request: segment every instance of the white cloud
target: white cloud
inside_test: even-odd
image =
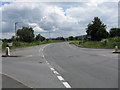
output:
[[[80,7],[75,7],[67,9],[66,11],[67,15],[72,16],[70,17],[79,18],[77,19],[81,22],[78,23],[83,24],[84,22],[87,24],[89,24],[85,22],[89,22],[93,19],[93,18],[97,16],[97,17],[101,18],[101,19],[104,23],[110,25],[107,27],[111,27],[111,25],[115,27],[117,26],[118,13],[117,6],[118,8],[117,3],[105,2],[107,3],[97,4],[97,6],[95,5],[88,5],[88,3],[87,3],[82,7],[78,6]],[[114,5],[117,7],[113,7],[109,5]]]
[[[14,33],[2,33],[2,38],[6,38],[6,39],[11,37],[15,35]],[[0,32],[0,34],[1,34],[1,33]]]
[[[32,26],[37,26],[39,24],[33,23],[28,23],[28,25],[34,27]]]
[[[38,26],[37,26],[32,29],[36,32],[48,32],[44,30]]]
[[[96,3],[109,2],[118,2],[120,0],[111,0],[113,1],[107,0],[14,0],[17,2],[87,2]]]
[[[14,33],[15,30],[14,29],[15,22],[24,22],[22,23],[17,24],[17,28],[21,28],[22,26],[26,26],[28,25],[34,28],[34,29],[36,33],[41,32],[46,32],[51,31],[53,37],[61,35],[66,36],[64,37],[71,35],[78,35],[83,34],[85,33],[85,29],[87,26],[87,24],[91,22],[95,16],[96,16],[100,17],[103,22],[109,26],[107,27],[116,27],[117,25],[117,3],[111,2],[113,3],[103,3],[102,1],[98,2],[95,0],[91,1],[87,0],[87,3],[74,3],[72,7],[72,3],[65,3],[64,5],[62,1],[61,5],[59,2],[58,4],[52,3],[28,3],[16,2],[2,6],[2,11],[3,15],[2,19],[3,33]],[[44,36],[48,36],[47,34],[45,35],[44,33]],[[55,33],[60,32],[57,34]],[[66,7],[67,5],[67,9]]]

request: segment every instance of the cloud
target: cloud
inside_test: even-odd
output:
[[[48,32],[44,30],[38,26],[37,26],[32,29],[36,32]]]
[[[117,10],[118,6],[117,7],[117,2],[103,2],[103,0],[100,2],[98,2],[95,0],[92,1],[76,3],[66,2],[67,3],[60,2],[62,3],[55,2],[57,3],[33,3],[35,2],[29,3],[17,2],[17,1],[10,4],[6,4],[2,6],[2,28],[3,34],[5,33],[14,33],[15,31],[15,22],[21,22],[17,24],[17,29],[22,27],[24,26],[28,26],[33,27],[33,28],[35,31],[35,33],[39,33],[38,32],[43,34],[44,32],[44,36],[48,37],[48,33],[46,32],[51,32],[52,37],[62,36],[66,37],[72,35],[78,35],[85,34],[85,29],[87,26],[87,24],[91,22],[95,16],[96,16],[100,17],[103,22],[108,25],[108,29],[111,27],[117,27],[117,19],[118,14]],[[10,34],[12,35],[14,34]]]
[[[28,23],[28,25],[34,27],[32,26],[37,26],[37,24],[35,23]]]
[[[13,0],[11,1],[22,2],[85,2],[96,3],[109,2],[118,2],[120,0],[111,0],[113,1],[107,0],[28,0],[30,1],[26,0]],[[11,0],[7,0],[9,1]],[[5,0],[3,0],[3,1],[4,1]]]
[[[114,26],[115,27],[116,27],[118,22],[117,23],[118,15],[118,11],[117,6],[118,8],[117,3],[113,2],[106,2],[101,4],[93,5],[93,6],[88,3],[84,3],[86,4],[82,7],[78,6],[80,7],[75,7],[67,9],[66,11],[67,15],[70,15],[68,16],[78,18],[79,22],[82,26],[82,24],[85,24],[83,25],[88,24],[88,22],[91,22],[91,18],[92,19],[97,16],[97,17],[101,18],[101,19],[104,23],[108,25],[108,27]]]

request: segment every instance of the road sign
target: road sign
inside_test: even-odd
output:
[[[13,46],[13,43],[7,43],[8,46]]]

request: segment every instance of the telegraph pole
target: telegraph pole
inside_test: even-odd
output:
[[[15,22],[15,33],[15,37],[17,37],[17,29],[16,31],[17,27],[16,29],[17,26],[16,26],[18,23],[19,22]]]

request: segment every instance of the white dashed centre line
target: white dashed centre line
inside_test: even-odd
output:
[[[61,76],[57,76],[60,81],[64,81],[63,77]]]
[[[53,71],[55,71],[55,69],[53,68],[49,68]]]
[[[49,45],[51,44],[49,44],[45,46],[42,48],[42,55],[44,59],[48,65],[50,69],[57,77],[62,83],[66,88],[71,88],[71,86],[67,83],[69,82],[66,82],[64,78],[61,76],[59,74],[50,64],[46,59],[43,53],[44,48]]]
[[[66,88],[71,88],[71,87],[67,82],[63,82],[63,83]]]
[[[56,71],[53,71],[53,73],[58,75],[60,74]]]

